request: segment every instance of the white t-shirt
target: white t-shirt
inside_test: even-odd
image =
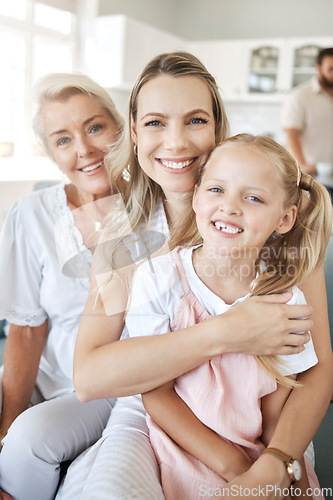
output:
[[[47,341],[41,357],[37,381],[38,387],[45,399],[63,395],[74,391],[72,376],[73,372],[73,356],[76,337],[80,320],[88,295],[90,285],[92,253],[84,244],[81,233],[75,225],[72,211],[68,207],[64,184],[60,183],[50,188],[34,192],[15,203],[7,215],[0,233],[0,318],[17,325],[40,326],[47,318],[49,330]],[[150,223],[149,230],[143,231],[138,247],[137,238],[128,237],[129,245],[137,241],[131,250],[133,260],[139,260],[142,245],[140,241],[145,240],[158,232],[168,235],[168,227],[162,203],[160,203]]]
[[[139,267],[134,278],[130,306],[125,320],[129,335],[133,337],[138,336],[163,334],[170,332],[170,327],[184,293],[176,264],[170,253],[153,259],[149,262],[146,262]],[[192,261],[192,254],[193,248],[182,248],[179,253],[190,288],[203,307],[213,316],[224,313],[232,306],[246,299],[248,295],[238,299],[231,305],[226,304],[223,300],[211,291],[200,279],[195,272]],[[284,376],[302,372],[315,365],[318,361],[311,339],[305,346],[305,350],[298,354],[279,356],[285,365],[279,365],[279,370]],[[295,286],[292,290],[293,295],[288,304],[306,304],[303,293]]]

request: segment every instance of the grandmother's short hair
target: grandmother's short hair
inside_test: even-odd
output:
[[[122,130],[124,121],[107,91],[85,74],[77,73],[51,73],[44,76],[37,81],[34,88],[34,97],[35,111],[33,119],[33,128],[36,136],[45,152],[52,157],[49,146],[49,142],[44,129],[42,114],[44,109],[50,102],[63,101],[74,95],[84,93],[97,99],[102,106],[110,115],[119,130]]]

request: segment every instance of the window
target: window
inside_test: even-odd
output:
[[[65,71],[75,71],[77,67],[77,46],[76,42],[77,20],[77,0],[12,0],[8,2],[0,2],[0,36],[1,58],[1,72],[3,76],[0,81],[0,180],[33,179],[53,177],[57,170],[43,157],[39,148],[36,143],[32,129],[32,91],[34,82],[41,76],[50,72]]]
[[[7,16],[16,19],[20,20],[24,20],[26,16],[26,0],[11,0],[11,2],[2,2],[0,5],[0,15]]]

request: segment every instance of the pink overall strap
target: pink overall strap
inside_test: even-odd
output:
[[[179,250],[183,247],[176,247],[171,253],[171,254],[175,261],[179,276],[185,293],[186,294],[191,291],[188,283],[183,264],[179,255]]]

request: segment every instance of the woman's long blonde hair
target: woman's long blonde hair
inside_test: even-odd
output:
[[[140,223],[148,224],[164,195],[161,188],[157,183],[147,176],[140,166],[138,159],[134,151],[134,144],[131,138],[130,129],[131,118],[136,121],[137,115],[138,97],[143,86],[148,82],[161,75],[168,75],[173,77],[190,76],[199,78],[207,84],[212,100],[213,113],[215,122],[215,139],[216,145],[228,136],[228,121],[222,100],[215,79],[195,56],[186,52],[178,51],[158,55],[148,63],[137,80],[131,93],[129,102],[128,125],[116,146],[108,154],[105,158],[105,163],[114,192],[121,193],[131,230],[135,231]],[[187,200],[183,221],[185,226],[192,212],[191,202],[193,194],[192,190],[184,196]],[[181,224],[177,228],[173,228],[169,248],[174,248],[174,242],[179,242],[179,235],[184,234]],[[110,227],[115,223],[111,215],[110,220],[106,220],[104,225]]]
[[[238,144],[248,146],[267,159],[278,171],[285,196],[284,203],[284,209],[295,205],[297,209],[296,221],[290,231],[283,235],[274,234],[269,238],[261,250],[255,264],[256,277],[251,284],[250,295],[255,296],[286,292],[303,281],[324,262],[326,250],[332,230],[332,204],[330,196],[326,188],[317,182],[308,174],[301,171],[296,161],[288,151],[269,137],[260,135],[239,134],[226,140],[221,144]],[[276,356],[257,356],[258,363],[283,385],[296,386],[295,382],[281,375],[277,367],[280,362]],[[189,246],[198,243],[202,240],[197,230],[193,230]],[[205,165],[200,171],[200,180],[205,170]]]

